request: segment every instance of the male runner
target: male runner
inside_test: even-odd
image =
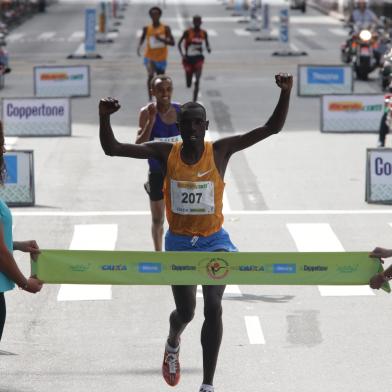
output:
[[[165,240],[165,249],[169,251],[237,251],[227,232],[222,228],[223,218],[222,212],[224,183],[224,176],[229,159],[234,153],[249,147],[282,130],[287,115],[292,84],[292,75],[282,73],[274,77],[281,90],[280,98],[272,115],[265,124],[247,133],[224,138],[213,142],[205,142],[205,133],[209,125],[204,107],[197,103],[190,102],[182,105],[178,117],[178,121],[182,142],[174,144],[162,142],[151,142],[138,145],[120,143],[115,139],[110,122],[110,115],[119,110],[120,106],[117,100],[112,98],[102,99],[99,104],[100,126],[100,138],[102,147],[107,155],[159,160],[165,173],[164,191],[169,228]],[[203,352],[203,382],[199,392],[214,392],[213,381],[222,335],[222,308],[221,303],[225,286],[208,286],[203,286],[205,320],[201,332],[201,341]],[[164,378],[169,385],[174,386],[179,382],[180,375],[179,354],[180,335],[193,317],[196,303],[196,286],[179,286],[172,286],[176,309],[171,313],[169,335],[166,343],[162,370]]]
[[[144,56],[144,64],[146,67],[148,75],[147,82],[147,89],[150,102],[152,99],[150,88],[150,84],[154,74],[164,74],[166,69],[167,63],[168,50],[167,46],[174,46],[175,43],[171,31],[170,27],[160,23],[160,19],[163,11],[158,7],[154,6],[149,10],[149,14],[152,20],[152,24],[144,27],[137,50],[138,57],[140,54],[141,47],[146,39],[147,43]]]
[[[178,48],[183,60],[183,66],[185,70],[186,80],[186,85],[189,89],[192,85],[193,74],[195,76],[195,80],[193,96],[193,101],[197,102],[201,74],[204,61],[203,50],[203,41],[205,42],[206,48],[209,54],[211,51],[207,31],[201,29],[202,19],[198,14],[193,17],[193,28],[185,30],[178,44]],[[182,44],[185,40],[185,55],[182,49]]]
[[[166,142],[176,142],[181,140],[177,124],[177,113],[181,105],[171,102],[173,87],[171,78],[165,75],[157,75],[152,79],[151,86],[151,95],[156,98],[156,103],[151,103],[140,110],[139,119],[139,128],[135,144],[139,144],[154,140]],[[149,167],[148,180],[145,184],[145,188],[150,198],[150,207],[152,218],[152,226],[151,228],[155,251],[162,251],[162,244],[164,217],[165,208],[163,198],[163,184],[164,176],[160,162],[155,159],[148,159]]]

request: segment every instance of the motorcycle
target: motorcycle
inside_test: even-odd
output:
[[[378,55],[377,50],[379,46],[379,33],[376,29],[366,28],[360,28],[354,25],[351,25],[350,38],[346,43],[342,45],[341,52],[341,58],[344,63],[352,63],[352,64],[358,80],[367,80],[369,74],[378,66],[377,55]]]
[[[380,79],[382,90],[392,92],[392,48],[390,48],[383,56],[381,63],[382,63],[380,70]]]

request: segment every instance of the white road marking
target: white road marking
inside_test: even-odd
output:
[[[382,210],[370,209],[368,210],[232,210],[228,212],[228,215],[251,216],[280,216],[291,215],[306,216],[329,215],[392,215],[392,210]],[[136,210],[108,211],[39,211],[23,211],[20,208],[16,209],[12,209],[12,216],[27,217],[83,217],[114,216],[150,216],[151,212],[148,210],[134,211]]]
[[[13,33],[9,35],[8,35],[6,39],[6,40],[10,42],[14,42],[19,40],[26,34],[22,33]]]
[[[69,36],[68,41],[77,41],[83,39],[84,39],[85,32],[83,31],[75,31]]]
[[[82,43],[81,43],[73,54],[77,56],[81,56],[85,55],[85,46],[84,42]]]
[[[209,36],[214,36],[215,38],[218,34],[216,31],[216,30],[211,29],[207,29],[207,32]]]
[[[118,230],[118,226],[115,224],[104,224],[100,225],[75,225],[73,237],[70,246],[70,250],[114,250],[117,238]],[[58,294],[57,301],[69,301],[92,300],[110,300],[112,296],[111,289],[111,285],[84,285],[64,284],[60,286]]]
[[[56,32],[44,32],[40,34],[37,38],[39,40],[49,40],[53,38],[56,34]]]
[[[316,34],[313,30],[305,28],[298,28],[297,30],[299,34],[306,36],[315,36]]]
[[[265,344],[265,339],[263,334],[258,316],[245,316],[245,322],[249,340],[250,344]]]
[[[302,252],[343,252],[344,250],[343,246],[328,223],[302,223],[300,224],[287,224],[287,227],[296,244],[298,250]],[[321,296],[365,296],[374,295],[373,291],[367,286],[326,286],[318,286]]]
[[[242,297],[242,294],[238,285],[227,285],[224,293],[223,298],[232,297],[236,298],[238,297]],[[198,284],[197,289],[197,298],[202,298],[203,296],[202,290],[202,286]]]
[[[348,32],[340,28],[329,28],[328,30],[333,34],[339,36],[343,36],[348,37]]]
[[[250,32],[245,30],[246,29],[234,29],[234,33],[239,36],[250,36],[251,34]]]

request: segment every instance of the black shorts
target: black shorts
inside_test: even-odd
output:
[[[145,190],[148,194],[151,201],[158,201],[163,200],[163,186],[164,178],[163,173],[159,172],[149,172],[148,177],[148,181],[144,185]]]

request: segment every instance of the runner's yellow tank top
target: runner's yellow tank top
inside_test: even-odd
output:
[[[199,161],[192,165],[188,165],[183,162],[180,154],[182,146],[182,141],[174,144],[169,155],[167,163],[167,171],[164,182],[164,195],[166,207],[166,214],[169,225],[169,229],[175,234],[195,236],[208,236],[220,230],[224,220],[222,212],[223,204],[223,193],[225,185],[215,165],[212,142],[205,142],[205,146],[203,154]]]
[[[145,57],[153,61],[164,61],[167,59],[168,51],[166,44],[156,39],[155,37],[158,36],[165,38],[166,34],[166,29],[165,25],[161,24],[155,28],[152,24],[147,26],[146,39],[147,43],[145,53]]]

